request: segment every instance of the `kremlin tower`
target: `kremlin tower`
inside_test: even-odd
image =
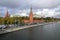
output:
[[[8,10],[5,15],[5,18],[10,17],[9,12],[8,14]]]
[[[26,19],[22,20],[26,23],[33,23],[33,17],[32,6],[30,9],[29,19],[28,20]]]
[[[30,9],[29,20],[30,23],[33,23],[33,17],[32,6]]]

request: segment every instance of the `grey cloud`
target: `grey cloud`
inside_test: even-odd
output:
[[[0,2],[0,6],[11,7],[9,8],[14,8],[18,7],[20,3],[19,2],[18,0],[1,0]]]
[[[40,8],[45,8],[49,7],[47,8],[54,7],[60,5],[60,0],[1,0],[0,2],[0,6],[4,6],[14,8],[18,7],[16,8],[21,7],[21,8],[24,7],[22,8],[26,7],[26,8],[30,6],[31,4],[33,7]]]
[[[0,17],[4,16],[5,14],[5,12],[4,11],[0,11]]]
[[[60,18],[60,14],[59,14],[53,17]]]
[[[0,6],[4,7],[9,8],[9,13],[14,13],[17,12],[16,9],[20,10],[21,9],[27,8],[27,9],[30,8],[31,4],[34,9],[39,9],[40,8],[41,9],[41,8],[44,9],[44,8],[48,8],[48,9],[52,8],[52,10],[54,10],[58,12],[60,11],[60,0],[0,0]],[[3,8],[0,10],[1,12],[0,12],[1,15],[4,15],[4,8]],[[59,7],[58,7],[59,6]],[[1,8],[1,7],[0,7]],[[2,10],[2,11],[1,10]],[[2,13],[3,12],[3,13]]]

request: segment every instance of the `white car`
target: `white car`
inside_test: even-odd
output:
[[[4,25],[0,25],[0,29],[3,29],[7,27]]]

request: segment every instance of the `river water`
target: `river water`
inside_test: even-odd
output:
[[[18,31],[13,32],[1,35],[0,36],[0,40],[60,40],[60,23],[52,23],[54,24],[43,25],[32,28],[27,29],[23,29]]]

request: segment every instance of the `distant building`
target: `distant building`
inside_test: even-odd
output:
[[[8,10],[5,15],[5,18],[10,17],[10,13],[9,15]]]

